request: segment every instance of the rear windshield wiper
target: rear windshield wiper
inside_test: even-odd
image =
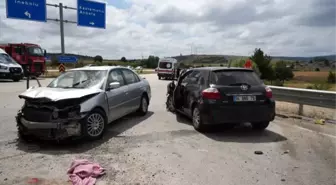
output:
[[[249,85],[246,83],[231,83],[233,84],[229,84],[229,86],[236,86],[245,85]]]

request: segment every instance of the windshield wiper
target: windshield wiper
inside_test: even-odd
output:
[[[87,79],[88,80],[84,80],[73,84],[72,87],[76,87],[76,86],[81,84],[89,80]]]
[[[245,85],[249,85],[246,83],[231,83],[233,84],[229,84],[229,86],[236,86]]]

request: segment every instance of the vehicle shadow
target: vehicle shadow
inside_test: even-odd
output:
[[[153,112],[148,111],[147,115],[139,117],[136,113],[132,114],[119,119],[109,124],[106,131],[104,135],[101,139],[94,141],[88,141],[84,139],[78,139],[74,140],[68,139],[57,142],[58,141],[49,141],[38,139],[34,139],[30,141],[23,141],[22,139],[18,139],[16,145],[17,149],[29,153],[37,153],[53,155],[66,154],[83,153],[87,151],[91,150],[107,142],[114,137],[116,137],[120,134],[129,129],[133,127],[152,116]]]
[[[201,134],[213,140],[223,142],[227,142],[250,143],[268,143],[285,141],[288,139],[287,138],[279,134],[267,129],[263,131],[253,130],[250,123],[245,123],[238,125],[234,126],[226,125],[214,125],[208,128],[207,132]],[[192,123],[190,119],[189,119],[185,116],[179,113],[176,113],[176,118],[177,122],[185,124],[192,126]]]

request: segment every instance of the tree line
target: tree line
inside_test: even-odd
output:
[[[273,66],[272,59],[272,57],[264,53],[260,48],[256,48],[254,51],[253,55],[248,58],[252,61],[252,67],[255,72],[259,75],[262,80],[266,80],[270,82],[271,84],[276,85],[283,85],[286,80],[291,80],[294,76],[293,70],[294,66],[294,65],[284,61],[280,61],[276,62]],[[231,65],[234,67],[243,67],[246,61],[242,60]]]

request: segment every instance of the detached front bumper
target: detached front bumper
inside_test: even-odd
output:
[[[73,136],[81,136],[81,128],[82,118],[57,120],[49,122],[37,122],[26,120],[20,111],[16,117],[16,120],[18,128],[21,133],[19,134],[28,135],[32,135],[45,139],[64,139]]]

